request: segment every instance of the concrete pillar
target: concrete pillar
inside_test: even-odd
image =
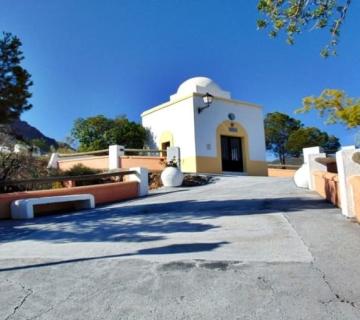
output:
[[[320,163],[316,161],[316,158],[325,158],[327,154],[323,153],[318,153],[320,154],[309,154],[308,157],[308,164],[309,184],[309,189],[311,190],[315,190],[315,181],[313,173],[316,171],[322,171],[327,172],[327,166]]]
[[[342,214],[348,217],[354,217],[355,215],[353,204],[353,198],[351,192],[351,187],[348,180],[351,176],[356,175],[360,175],[360,165],[352,161],[352,157],[355,152],[359,152],[360,149],[355,149],[354,145],[349,147],[345,147],[336,153],[336,159],[338,171],[338,176],[340,191],[340,197]]]
[[[181,169],[180,149],[179,147],[168,147],[167,150],[167,162],[175,160],[179,169]]]
[[[125,151],[124,146],[116,145],[110,145],[109,148],[108,167],[109,170],[119,169],[121,167],[120,158],[122,156],[123,156]]]
[[[326,153],[322,153],[322,151],[320,147],[312,147],[308,148],[304,148],[303,150],[304,164],[304,171],[306,174],[306,180],[308,181],[308,185],[310,190],[314,190],[314,182],[312,174],[315,171],[322,170],[326,171],[326,167],[321,164],[316,162],[314,158],[321,157],[326,157]]]
[[[136,167],[134,168],[130,168],[129,170],[138,172],[135,174],[128,175],[128,180],[126,181],[135,181],[139,183],[139,196],[146,196],[148,193],[149,188],[148,183],[148,169],[140,167]]]
[[[59,154],[57,153],[52,153],[49,161],[47,167],[49,169],[56,169],[58,168]]]

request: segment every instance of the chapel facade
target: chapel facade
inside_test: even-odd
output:
[[[207,173],[233,173],[263,176],[267,175],[266,152],[264,130],[264,123],[262,107],[256,104],[232,99],[230,92],[222,90],[213,80],[205,77],[194,77],[182,83],[175,94],[170,97],[169,101],[145,111],[141,114],[143,126],[149,129],[151,136],[150,146],[164,150],[168,147],[176,146],[180,148],[181,158],[181,168],[182,172]]]

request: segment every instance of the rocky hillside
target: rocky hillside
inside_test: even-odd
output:
[[[46,136],[40,131],[36,128],[32,126],[25,121],[20,120],[16,120],[11,124],[7,126],[2,128],[2,134],[0,137],[2,141],[0,141],[0,145],[4,144],[5,145],[12,145],[20,141],[25,143],[31,145],[33,140],[42,141],[45,147],[50,148],[48,147],[52,146],[56,148],[58,147],[58,143],[56,140]]]
[[[11,129],[12,132],[17,136],[19,136],[20,140],[30,141],[35,139],[39,139],[44,141],[49,146],[53,146],[57,147],[57,141],[54,139],[50,138],[46,136],[36,128],[30,125],[25,121],[20,120],[16,120],[10,125]]]

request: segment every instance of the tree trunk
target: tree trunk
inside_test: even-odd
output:
[[[285,156],[283,153],[279,153],[279,160],[282,167],[280,168],[284,169],[286,168],[285,165],[286,161]]]

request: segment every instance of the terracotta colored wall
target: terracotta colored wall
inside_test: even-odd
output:
[[[360,223],[360,176],[351,176],[349,179],[349,184],[350,182],[353,198],[354,209],[357,221]]]
[[[83,158],[71,159],[62,159],[58,161],[58,165],[60,170],[66,170],[71,169],[74,165],[78,164],[82,164],[87,167],[95,169],[106,170],[108,169],[108,156],[96,156],[94,157]]]
[[[165,167],[161,164],[161,160],[165,158],[162,157],[146,156],[124,156],[120,158],[120,164],[121,168],[142,167],[146,168],[150,171],[162,171]],[[70,159],[61,159],[58,163],[59,169],[64,170],[70,169],[75,165],[80,163],[89,168],[104,170],[108,170],[108,156],[98,156],[94,157]]]
[[[297,170],[289,169],[282,169],[268,168],[268,176],[273,177],[293,177],[296,171]]]
[[[313,174],[314,178],[315,190],[324,198],[328,201],[339,207],[341,207],[340,198],[340,190],[339,186],[338,175],[334,173],[332,173],[321,171],[315,171]]]
[[[165,158],[161,157],[157,157],[137,156],[124,156],[120,157],[120,162],[121,168],[141,167],[147,168],[150,171],[161,171],[164,169],[164,165],[161,164],[161,160]]]
[[[106,203],[115,202],[128,199],[135,198],[138,196],[138,190],[139,186],[138,182],[132,181],[127,182],[121,182],[86,186],[46,190],[32,191],[0,194],[0,219],[10,218],[10,205],[13,200],[37,197],[59,196],[77,194],[93,194],[95,198],[95,205]]]

